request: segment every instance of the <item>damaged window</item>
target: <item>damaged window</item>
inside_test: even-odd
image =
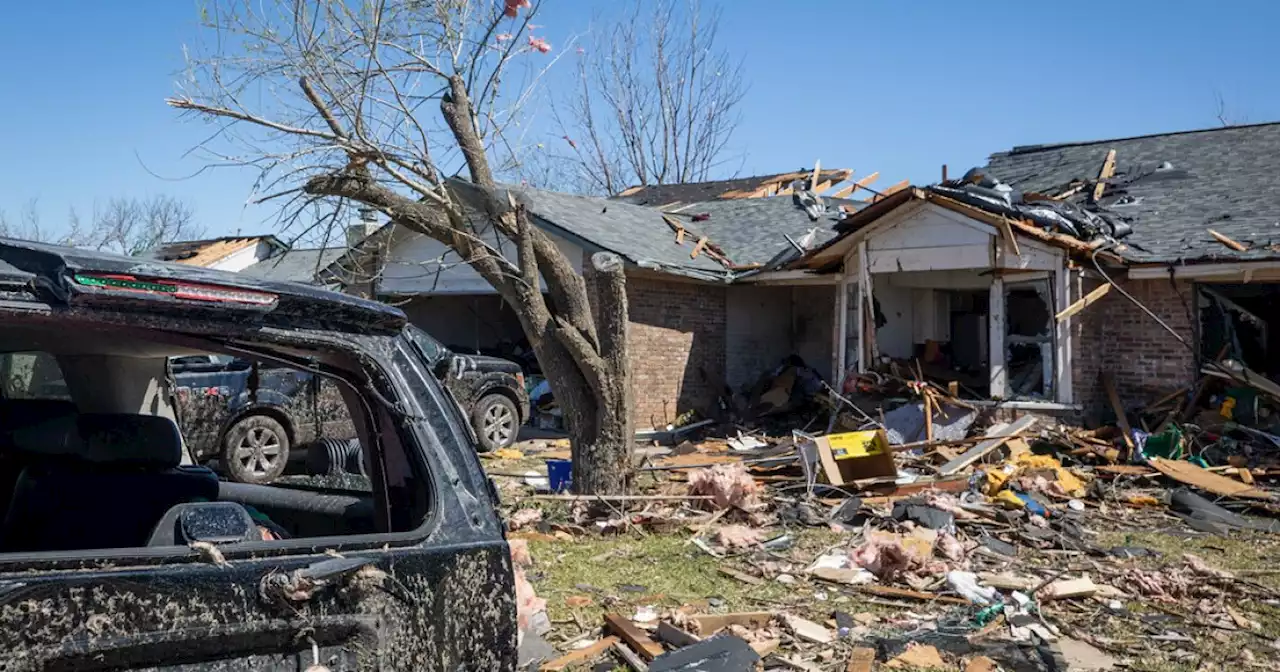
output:
[[[1274,355],[1280,352],[1280,329],[1274,328],[1273,306],[1280,293],[1274,284],[1259,283],[1244,285],[1227,284],[1219,285],[1199,285],[1198,302],[1200,317],[1200,355],[1207,361],[1236,360],[1251,370],[1273,379],[1280,377],[1280,363]]]
[[[1047,278],[1005,283],[1005,360],[1007,373],[1008,399],[1054,400],[1055,352],[1054,316],[1051,281]]]

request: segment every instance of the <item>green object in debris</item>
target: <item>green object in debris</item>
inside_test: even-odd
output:
[[[1003,612],[1005,604],[998,603],[984,608],[978,612],[974,617],[975,624],[980,627],[988,624],[997,616]]]
[[[1175,460],[1181,459],[1183,452],[1183,434],[1180,428],[1173,426],[1161,433],[1149,436],[1146,440],[1143,452],[1147,457],[1158,457]]]
[[[1211,467],[1202,457],[1198,456],[1192,456],[1187,459],[1187,461],[1195,464],[1201,467],[1207,469]]]

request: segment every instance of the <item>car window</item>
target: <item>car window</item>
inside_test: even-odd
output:
[[[420,350],[427,361],[433,364],[447,352],[447,348],[441,343],[422,330],[411,325],[408,330],[411,339]]]
[[[53,356],[43,352],[0,353],[0,380],[3,397],[7,399],[44,399],[71,400],[62,372]]]

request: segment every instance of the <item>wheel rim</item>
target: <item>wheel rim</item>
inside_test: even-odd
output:
[[[506,445],[513,438],[515,426],[514,416],[511,409],[502,404],[494,404],[485,411],[483,422],[483,432],[487,439],[496,446]]]
[[[255,477],[264,477],[272,474],[282,458],[283,453],[281,439],[274,430],[262,427],[251,427],[241,439],[235,450],[235,458],[244,472]]]

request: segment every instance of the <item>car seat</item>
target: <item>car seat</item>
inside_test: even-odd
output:
[[[73,422],[49,422],[15,431],[12,437],[19,451],[34,457],[19,475],[0,534],[0,552],[32,552],[137,547],[145,546],[155,525],[173,505],[200,500],[215,500],[218,495],[218,478],[208,467],[181,465],[182,441],[177,425],[165,417],[124,414],[82,414]]]

